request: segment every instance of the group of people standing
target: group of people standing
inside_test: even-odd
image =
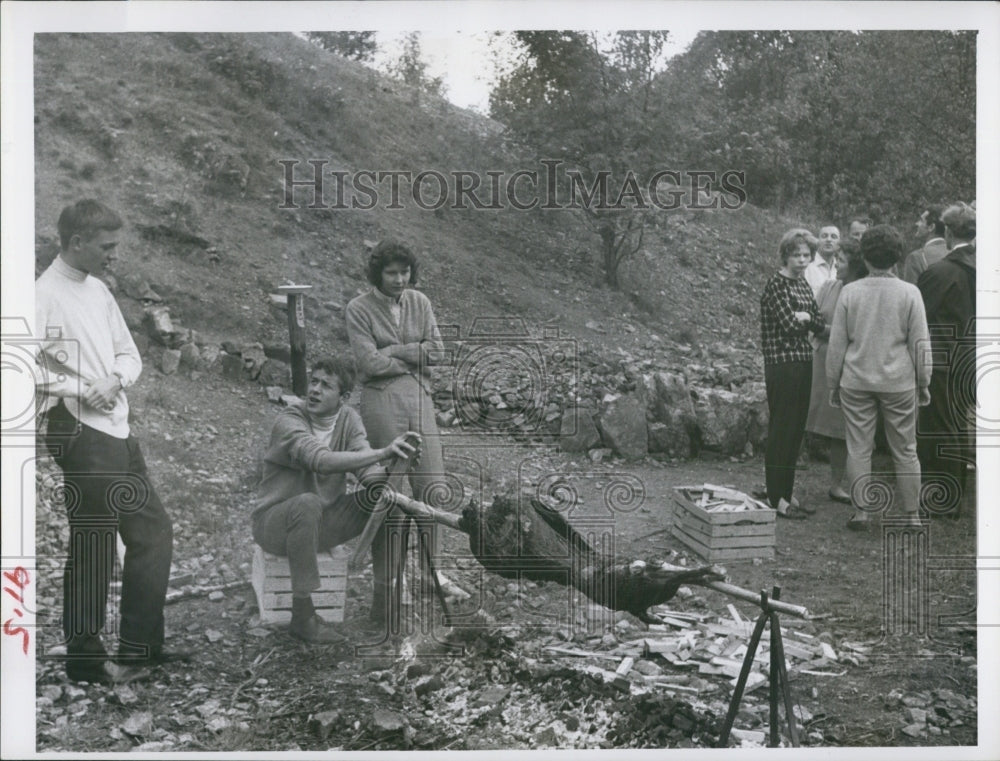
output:
[[[821,227],[817,236],[802,227],[787,231],[778,245],[782,268],[767,282],[761,298],[762,345],[770,420],[765,458],[766,499],[782,518],[804,519],[816,509],[793,494],[796,465],[805,431],[828,439],[831,469],[829,499],[855,507],[847,528],[866,530],[875,514],[889,507],[888,492],[871,479],[871,462],[879,420],[894,464],[896,505],[905,519],[919,524],[921,510],[958,516],[965,491],[967,470],[974,458],[975,354],[975,206],[959,202],[948,207],[932,206],[923,209],[915,228],[922,246],[906,255],[902,236],[890,225],[872,225],[868,218],[852,219],[846,240],[834,224]]]

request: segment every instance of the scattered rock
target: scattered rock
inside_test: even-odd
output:
[[[230,727],[232,723],[229,719],[224,716],[219,716],[217,715],[207,721],[206,726],[210,731],[217,732],[221,731]]]
[[[601,441],[601,436],[595,424],[590,410],[584,407],[573,406],[563,412],[560,424],[559,447],[566,452],[584,452],[599,445]]]
[[[378,734],[384,734],[403,731],[408,725],[406,718],[396,712],[380,708],[376,708],[372,714],[371,723],[371,729]]]
[[[607,448],[598,448],[596,449],[592,449],[589,453],[590,460],[595,463],[599,463],[608,458],[612,455],[612,450]]]
[[[343,723],[342,717],[340,711],[324,711],[311,716],[308,722],[309,729],[318,736],[321,741],[327,739],[334,729]]]
[[[925,725],[914,723],[903,727],[901,731],[905,734],[911,737],[921,737],[925,732]]]
[[[220,641],[224,639],[224,635],[220,632],[216,630],[212,629],[208,629],[204,632],[206,637],[210,643],[215,643]]]
[[[165,375],[170,375],[178,371],[181,360],[181,351],[172,349],[165,349],[161,357],[160,368]]]
[[[406,670],[406,678],[412,680],[428,675],[430,672],[430,667],[424,663],[418,662],[414,662],[409,665]]]
[[[224,377],[233,380],[241,380],[243,377],[243,362],[241,356],[227,353],[222,356],[222,373]]]
[[[416,696],[422,696],[441,689],[446,685],[439,675],[434,675],[421,680],[415,685],[414,689]]]
[[[192,342],[188,342],[181,345],[179,352],[180,366],[190,369],[195,369],[199,366],[200,352],[196,344]]]
[[[635,396],[629,395],[612,402],[602,413],[598,420],[604,444],[626,459],[636,460],[644,458],[648,451],[648,439],[644,407]]]
[[[223,600],[225,596],[223,592],[219,590],[215,590],[208,595],[208,599],[211,601],[216,602]]]
[[[914,707],[908,707],[904,710],[904,714],[909,722],[913,724],[927,724],[928,714],[925,709]]]
[[[131,714],[121,725],[121,730],[128,735],[135,737],[142,737],[151,733],[153,729],[152,722],[152,714],[147,711]]]

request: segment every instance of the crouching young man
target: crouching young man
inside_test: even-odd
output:
[[[315,611],[310,594],[320,587],[317,552],[342,544],[362,532],[374,506],[373,485],[385,479],[386,470],[378,464],[394,457],[407,457],[416,452],[420,437],[411,431],[396,438],[384,449],[371,449],[358,411],[342,404],[354,385],[354,371],[347,363],[335,358],[322,358],[312,366],[306,400],[281,412],[275,422],[263,464],[263,473],[252,518],[253,539],[267,552],[289,558],[293,598],[290,634],[309,643],[333,642],[341,638]],[[383,526],[373,541],[374,596],[371,616],[374,621],[384,621],[388,589],[386,532]],[[352,471],[366,488],[346,494],[346,474]]]

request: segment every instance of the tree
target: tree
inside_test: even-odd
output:
[[[539,159],[563,162],[560,187],[568,186],[579,210],[601,241],[601,261],[605,282],[614,289],[620,286],[619,270],[622,263],[641,248],[645,226],[644,189],[628,185],[628,176],[641,176],[653,151],[649,143],[649,122],[653,119],[651,93],[657,63],[667,38],[667,32],[623,31],[605,39],[575,31],[519,31],[512,36],[520,50],[512,65],[497,78],[490,96],[490,116],[505,124],[517,139],[534,150]]]
[[[420,35],[417,31],[407,34],[403,42],[403,48],[398,58],[389,67],[390,74],[413,88],[418,100],[421,93],[439,96],[444,94],[443,78],[439,77],[430,77],[427,73],[427,64],[423,59],[420,41]]]
[[[843,218],[860,209],[881,209],[886,220],[909,218],[920,203],[973,197],[975,190],[975,34],[967,32],[727,31],[701,33],[684,54],[674,59],[654,83],[652,100],[661,102],[656,141],[671,145],[679,161],[700,163],[711,169],[733,168],[745,171],[749,201],[759,206],[783,208],[792,203],[800,209],[818,209],[818,216]]]
[[[377,47],[375,31],[339,31],[335,32],[307,32],[305,37],[324,49],[349,59],[369,63],[373,60]]]

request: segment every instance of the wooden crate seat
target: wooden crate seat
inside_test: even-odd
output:
[[[270,624],[287,623],[291,620],[292,594],[290,569],[287,558],[266,553],[260,546],[255,545],[252,568],[252,584],[256,594],[261,622]],[[340,622],[344,621],[349,553],[342,545],[327,551],[322,551],[317,555],[321,585],[320,589],[312,593],[312,599],[317,613],[329,622]]]

